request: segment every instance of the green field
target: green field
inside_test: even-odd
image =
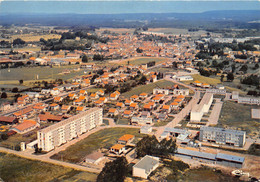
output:
[[[137,65],[145,64],[149,62],[155,61],[157,63],[161,61],[165,61],[167,59],[163,58],[136,58],[138,59],[129,60],[130,64]],[[126,62],[127,64],[127,61]]]
[[[116,144],[118,138],[119,138],[125,134],[131,134],[141,138],[143,135],[139,133],[139,129],[131,128],[109,128],[107,129],[101,130],[97,132],[92,134],[86,138],[69,147],[64,151],[59,152],[59,153],[52,156],[51,158],[68,162],[77,163],[82,161],[86,155],[87,155],[98,149],[102,148],[106,148],[108,149],[115,144]]]
[[[38,182],[61,181],[96,181],[97,175],[93,173],[83,172],[68,168],[60,166],[42,162],[23,158],[10,154],[0,153],[0,177],[3,181],[8,182]]]
[[[225,126],[237,128],[247,131],[247,134],[251,133],[251,134],[255,135],[260,132],[259,131],[260,124],[259,120],[251,118],[251,109],[254,108],[259,108],[259,106],[246,105],[237,103],[230,101],[225,101],[222,108],[221,112],[218,126],[224,127]]]
[[[187,84],[192,83],[196,80],[201,81],[199,82],[206,83],[212,85],[216,85],[221,83],[220,78],[219,79],[217,78],[213,78],[207,77],[197,74],[196,75],[192,75],[192,76],[194,80],[190,81],[184,81],[186,82],[183,82]]]
[[[72,70],[79,67],[79,65],[68,65],[66,66],[62,66],[60,67],[56,66],[52,68],[48,67],[49,66],[39,67],[26,67],[14,68],[10,68],[10,72],[8,72],[8,69],[2,69],[0,72],[0,84],[19,84],[19,80],[23,79],[21,80],[28,81],[26,80],[33,81],[43,80],[54,79],[62,79],[66,80],[74,77],[78,75],[83,75],[85,70],[75,71]],[[72,71],[68,74],[58,74],[63,72],[65,70],[70,70]],[[36,75],[38,75],[38,80],[36,80]]]
[[[174,82],[163,80],[161,80],[155,83],[152,83],[145,85],[138,86],[129,91],[122,94],[125,97],[129,97],[133,95],[138,95],[142,93],[142,92],[151,93],[152,93],[154,88],[158,87],[163,88],[170,87],[176,84],[172,83]]]

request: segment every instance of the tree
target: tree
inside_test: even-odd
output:
[[[221,75],[221,82],[223,82],[224,76],[225,75]]]
[[[259,68],[259,64],[257,63],[256,63],[254,68],[257,69]]]
[[[19,83],[22,84],[23,84],[23,80],[19,80]]]
[[[16,87],[15,86],[12,90],[13,93],[17,93],[18,92],[18,88]]]
[[[103,61],[104,59],[103,55],[97,54],[96,53],[93,57],[93,60],[96,61]]]
[[[144,84],[147,80],[146,76],[143,75],[140,80],[139,83],[140,84]]]
[[[21,40],[23,39],[18,38],[14,40],[13,41],[13,45],[21,45],[25,44],[25,41]]]
[[[85,63],[89,62],[88,61],[88,57],[84,54],[82,58],[82,62]]]
[[[1,98],[7,98],[7,96],[6,92],[4,92],[1,94]]]
[[[97,178],[97,182],[123,182],[127,174],[128,170],[127,161],[125,157],[120,157],[115,160],[111,162],[107,162],[104,167],[100,173]]]
[[[234,76],[233,73],[228,73],[227,76],[227,80],[232,82],[234,80]]]
[[[245,74],[247,72],[248,66],[247,65],[243,65],[240,69],[241,72],[242,70]]]

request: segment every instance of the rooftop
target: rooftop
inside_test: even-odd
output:
[[[151,169],[153,169],[153,167],[159,163],[159,158],[157,157],[155,157],[147,155],[146,156],[142,158],[139,162],[134,165],[133,167],[143,169],[147,172],[150,172]]]

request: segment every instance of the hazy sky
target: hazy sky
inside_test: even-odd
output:
[[[186,0],[178,1],[167,1],[163,0],[159,1],[139,1],[135,0],[121,1],[110,1],[106,0],[100,1],[101,0],[79,1],[74,0],[68,1],[60,1],[56,0],[52,1],[40,1],[36,0],[26,1],[19,1],[7,0],[0,2],[0,13],[58,13],[56,14],[65,13],[94,14],[107,14],[130,13],[168,13],[172,12],[183,13],[195,13],[214,10],[260,10],[260,1],[255,0],[249,1],[227,1],[223,0],[219,1],[211,0],[207,0],[202,1],[194,0],[184,1]]]

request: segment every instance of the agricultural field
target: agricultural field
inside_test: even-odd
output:
[[[142,92],[151,93],[152,93],[154,88],[158,87],[162,88],[171,87],[176,84],[172,83],[174,82],[163,80],[161,80],[155,83],[152,83],[145,85],[138,86],[129,91],[122,94],[123,96],[127,98],[133,95],[138,95],[142,93]]]
[[[223,127],[227,126],[228,127],[234,127],[234,129],[239,128],[247,132],[247,134],[252,135],[259,135],[259,130],[260,124],[259,120],[251,118],[251,109],[254,108],[259,108],[259,106],[257,106],[241,104],[235,102],[229,101],[225,101],[222,108],[219,120],[218,126]]]
[[[77,65],[68,65],[66,66],[59,66],[61,67],[56,66],[51,68],[46,66],[42,67],[24,67],[16,68],[4,69],[0,71],[0,85],[3,84],[19,84],[19,80],[30,81],[48,80],[51,79],[61,79],[66,80],[74,77],[78,75],[83,75],[85,70],[81,69],[80,71],[74,71],[73,69],[80,67]],[[70,70],[72,71],[68,74],[61,74],[61,73],[66,70]],[[38,79],[36,80],[37,75],[38,75]]]
[[[192,75],[192,76],[194,80],[188,81],[184,81],[184,83],[188,84],[192,83],[196,80],[201,81],[199,82],[206,83],[212,85],[222,84],[221,83],[220,78],[213,78],[207,77],[197,74],[196,75]]]
[[[155,57],[157,58],[149,57],[137,57],[133,58],[118,60],[112,60],[108,62],[111,64],[117,64],[121,65],[124,64],[128,64],[129,61],[129,64],[136,65],[146,64],[146,63],[150,62],[155,61],[156,65],[157,64],[161,62],[164,62],[168,59],[166,58],[161,58],[157,57],[159,58]]]
[[[42,162],[23,158],[10,154],[0,153],[0,177],[6,182],[13,182],[17,181],[22,182],[33,182],[37,181],[41,182],[58,181],[96,181],[97,175],[93,173],[85,172],[78,171],[73,169],[67,168],[60,166]]]
[[[14,35],[10,38],[12,39],[6,39],[6,41],[14,40],[15,39],[20,38],[26,42],[35,42],[40,41],[41,38],[44,38],[45,40],[52,39],[60,39],[61,35],[55,34],[48,34],[40,35],[26,34],[23,34],[19,35]]]
[[[56,154],[51,157],[52,159],[61,160],[68,162],[77,163],[82,161],[86,155],[87,155],[98,149],[103,148],[109,149],[109,148],[115,144],[116,144],[118,138],[119,138],[125,134],[130,134],[135,135],[136,138],[141,138],[145,135],[143,135],[139,133],[139,129],[131,128],[107,128],[109,129],[104,129],[92,134],[86,138],[69,147],[64,151],[62,151]]]

